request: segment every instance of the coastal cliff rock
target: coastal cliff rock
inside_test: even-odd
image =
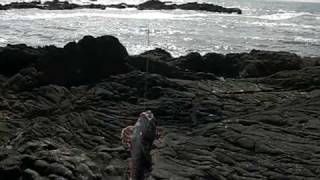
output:
[[[94,37],[87,36],[78,42],[70,42],[63,48],[50,47],[34,48],[23,45],[14,45],[1,48],[0,55],[1,70],[0,75],[0,179],[21,180],[49,180],[53,179],[84,180],[116,180],[122,178],[127,167],[128,152],[122,144],[119,136],[122,128],[135,123],[140,112],[146,109],[152,110],[159,121],[159,125],[163,130],[162,142],[152,150],[153,166],[149,179],[153,180],[162,179],[200,180],[217,179],[223,180],[262,179],[318,180],[320,172],[320,112],[320,67],[315,57],[311,63],[305,63],[309,58],[303,58],[291,53],[254,50],[248,53],[230,54],[225,55],[212,53],[202,56],[197,53],[175,58],[165,51],[157,49],[134,56],[128,55],[126,50],[116,38],[110,36]],[[143,64],[150,60],[151,70],[146,73]],[[245,69],[254,64],[255,71]],[[76,74],[79,67],[83,73]],[[15,53],[7,53],[13,49]],[[207,76],[217,77],[211,79]]]

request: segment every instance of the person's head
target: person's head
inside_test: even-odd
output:
[[[148,111],[142,112],[140,115],[141,118],[145,118],[149,120],[150,121],[155,119],[153,114],[149,109]]]

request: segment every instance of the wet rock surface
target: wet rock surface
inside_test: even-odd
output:
[[[212,53],[202,56],[196,53],[174,58],[164,50],[158,49],[135,56],[128,55],[125,49],[116,38],[109,36],[97,37],[86,37],[78,42],[71,42],[63,48],[50,47],[34,48],[22,45],[3,47],[0,51],[0,102],[0,179],[46,180],[57,179],[83,180],[90,179],[121,179],[125,171],[129,153],[121,143],[119,136],[122,128],[132,124],[137,120],[138,114],[146,108],[152,110],[159,120],[159,125],[163,130],[162,143],[152,150],[153,168],[149,179],[188,179],[192,180],[225,179],[242,180],[265,179],[316,180],[320,178],[320,120],[320,68],[316,58],[303,58],[286,52],[254,51],[246,53],[224,55]],[[74,74],[75,67],[83,69],[84,73],[78,76]],[[147,60],[151,64],[147,73],[144,65]],[[13,49],[16,53],[7,53]],[[60,77],[58,81],[54,76]],[[102,64],[103,68],[97,69]]]
[[[175,4],[164,2],[157,0],[150,0],[140,4],[136,5],[129,4],[123,3],[106,5],[98,4],[94,4],[82,5],[78,4],[70,3],[66,1],[52,0],[54,1],[47,1],[43,3],[39,1],[25,2],[15,2],[8,4],[0,5],[0,10],[19,9],[27,9],[34,8],[46,10],[60,10],[83,9],[96,9],[115,8],[119,9],[130,8],[136,8],[139,10],[170,10],[177,9],[188,10],[205,11],[209,12],[228,13],[233,13],[242,14],[242,10],[238,8],[227,8],[220,6],[212,4],[204,3],[199,3],[195,2],[183,4]]]

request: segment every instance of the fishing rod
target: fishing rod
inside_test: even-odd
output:
[[[150,61],[149,63],[149,58],[146,58],[145,67],[145,80],[144,95],[144,111],[146,111],[146,100],[145,102],[146,98],[148,89],[148,79],[147,75],[149,72],[149,67]],[[146,34],[147,44],[148,50],[150,47],[150,27],[149,22],[148,20],[147,25]]]

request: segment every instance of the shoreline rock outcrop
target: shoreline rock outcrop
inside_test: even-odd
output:
[[[169,4],[166,2],[162,2],[158,0],[150,0],[140,4],[136,5],[124,3],[106,5],[100,4],[94,4],[82,5],[78,4],[70,3],[66,1],[52,0],[54,1],[47,1],[41,4],[41,1],[23,2],[13,2],[9,4],[0,5],[0,10],[19,9],[28,9],[33,8],[45,10],[61,10],[84,9],[98,9],[115,8],[119,9],[130,8],[136,8],[139,10],[170,10],[177,9],[188,10],[205,11],[209,12],[228,13],[233,13],[242,14],[241,9],[237,8],[227,8],[220,6],[212,4],[204,3],[197,3],[197,2],[182,4]]]
[[[147,108],[156,115],[163,130],[163,142],[151,151],[154,164],[149,179],[183,179],[187,180],[230,179],[238,180],[243,179],[297,179],[314,180],[319,179],[320,156],[320,69],[319,58],[301,57],[291,53],[254,50],[247,53],[220,54],[210,53],[203,56],[196,52],[175,58],[163,49],[156,49],[134,56],[130,56],[123,45],[114,37],[110,36],[95,37],[87,36],[77,42],[71,42],[62,48],[51,46],[35,48],[24,45],[9,45],[0,49],[0,179],[25,180],[37,180],[66,179],[70,180],[85,179],[101,180],[106,179],[121,179],[126,169],[129,154],[122,144],[119,136],[122,128],[134,124],[140,112]],[[147,73],[145,67],[146,61],[151,63]]]

